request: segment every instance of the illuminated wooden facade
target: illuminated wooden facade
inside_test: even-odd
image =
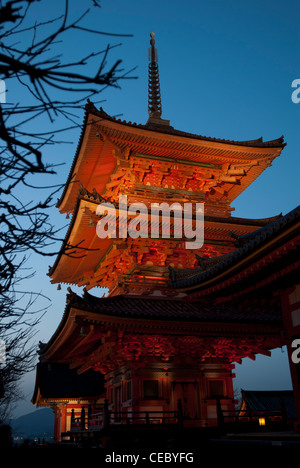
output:
[[[280,346],[286,346],[288,354],[297,418],[296,427],[298,431],[300,427],[300,359],[293,359],[293,352],[298,358],[300,342],[300,205],[290,212],[256,231],[241,238],[236,235],[236,248],[233,252],[217,258],[214,265],[210,265],[208,261],[201,259],[200,265],[196,268],[184,271],[171,269],[171,284],[174,289],[186,293],[191,301],[210,301],[223,306],[230,304],[232,308],[237,308],[241,311],[252,311],[253,315],[263,312],[267,313],[271,317],[282,320],[282,327],[280,341]]]
[[[60,253],[48,273],[53,283],[83,286],[85,291],[82,298],[70,291],[64,316],[51,340],[41,349],[40,362],[63,362],[82,375],[92,368],[105,376],[106,396],[110,411],[123,413],[153,411],[161,415],[176,411],[181,400],[184,425],[205,426],[217,424],[217,401],[224,410],[234,410],[233,376],[234,363],[246,357],[253,359],[257,353],[269,355],[271,349],[282,346],[282,318],[267,308],[254,313],[235,303],[218,304],[213,294],[206,299],[190,296],[188,288],[179,288],[170,283],[170,271],[186,278],[202,264],[213,264],[236,251],[236,238],[245,238],[280,218],[258,220],[232,217],[232,203],[280,154],[285,144],[282,137],[265,143],[261,139],[241,142],[205,137],[175,130],[167,121],[162,119],[157,65],[155,60],[153,35],[151,41],[152,60],[149,65],[149,120],[144,126],[113,119],[101,109],[97,110],[91,102],[87,103],[81,137],[64,191],[57,205],[60,212],[72,217],[64,244],[74,246],[72,257]],[[126,195],[129,204],[142,202],[150,210],[151,204],[178,203],[204,204],[204,245],[199,249],[186,249],[184,237],[178,239],[173,233],[167,238],[98,238],[96,230],[98,205],[107,201],[115,206],[118,226],[122,212],[119,202],[119,195]],[[97,298],[88,292],[96,286],[109,289],[109,297]]]
[[[241,314],[239,310],[230,307],[201,303],[190,303],[179,299],[161,298],[154,296],[143,297],[135,295],[121,295],[100,299],[86,292],[82,298],[70,291],[67,297],[67,307],[62,321],[53,338],[42,350],[42,358],[44,362],[66,362],[81,375],[90,369],[96,370],[105,376],[106,395],[110,411],[126,413],[152,411],[160,414],[177,411],[178,400],[183,401],[183,413],[186,425],[205,425],[216,424],[216,399],[221,398],[222,410],[231,410],[235,407],[232,383],[234,363],[246,357],[254,359],[257,352],[268,355],[271,348],[281,346],[281,317],[264,312],[253,315],[252,311]]]

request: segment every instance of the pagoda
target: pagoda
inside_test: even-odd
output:
[[[95,412],[105,404],[112,422],[134,421],[133,414],[141,421],[161,422],[180,414],[184,426],[203,427],[217,424],[218,410],[234,411],[235,399],[233,388],[234,363],[246,358],[255,359],[256,354],[270,355],[270,350],[283,345],[282,317],[277,307],[248,307],[246,302],[231,301],[232,289],[223,302],[213,288],[208,295],[203,295],[195,289],[202,268],[213,270],[237,250],[237,239],[246,239],[280,219],[281,215],[266,219],[246,219],[232,216],[232,203],[281,153],[285,145],[283,137],[265,142],[261,139],[246,141],[234,141],[202,136],[174,129],[162,115],[159,74],[154,36],[151,32],[149,55],[148,120],[144,125],[115,119],[91,102],[87,102],[79,144],[62,195],[57,204],[59,211],[71,219],[61,250],[49,272],[52,283],[69,285],[65,311],[56,331],[48,343],[40,345],[39,371],[51,365],[66,365],[66,374],[75,372],[79,378],[93,372],[104,378],[104,387],[92,396],[78,393],[76,402],[65,395],[58,378],[54,397],[44,397],[37,377],[33,403],[37,405],[51,405],[58,416],[57,429],[63,427],[61,433],[70,431],[75,409],[79,416],[80,406]],[[96,229],[104,215],[98,211],[99,204],[109,206],[107,217],[114,215],[115,230],[120,232],[125,208],[119,198],[124,196],[129,206],[142,204],[150,211],[153,206],[160,207],[163,202],[183,208],[187,204],[192,205],[191,219],[195,221],[197,205],[204,206],[204,243],[189,248],[190,237],[176,235],[177,218],[176,210],[170,211],[170,233],[151,238],[148,218],[139,227],[138,235],[99,237]],[[95,287],[107,288],[108,296],[100,298],[90,292]],[[71,290],[72,285],[85,287],[81,297]],[[160,229],[165,216],[161,209],[156,220]],[[127,211],[127,221],[134,221],[134,215]],[[72,255],[67,255],[65,249],[72,246]],[[191,289],[188,279],[197,278]],[[56,429],[56,439],[60,440],[60,430]]]

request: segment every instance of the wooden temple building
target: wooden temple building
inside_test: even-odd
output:
[[[59,440],[74,427],[84,430],[102,426],[108,413],[112,424],[181,421],[184,426],[203,427],[217,425],[218,410],[229,413],[236,408],[233,388],[234,366],[244,358],[255,359],[256,354],[270,355],[271,350],[291,343],[300,332],[300,295],[296,280],[299,269],[299,208],[287,215],[266,219],[246,219],[232,216],[232,203],[281,153],[285,145],[283,138],[265,142],[261,139],[246,141],[232,141],[200,136],[176,130],[162,116],[158,69],[152,33],[149,66],[148,122],[142,125],[116,119],[87,102],[81,136],[65,188],[57,205],[61,213],[72,217],[61,251],[49,272],[52,283],[70,285],[61,322],[49,342],[40,346],[33,403],[38,406],[51,406],[55,412],[55,440]],[[116,210],[116,226],[119,230],[124,208],[119,202],[120,195],[127,197],[128,204],[142,203],[149,208],[162,202],[184,204],[204,203],[204,244],[197,249],[188,247],[184,236],[175,236],[175,211],[170,217],[171,230],[168,236],[151,237],[141,233],[150,232],[147,222],[140,226],[141,235],[136,237],[98,237],[96,227],[102,216],[96,213],[98,205],[108,201]],[[291,364],[293,382],[299,420],[299,373],[297,366]],[[100,298],[90,292],[95,287],[107,288],[109,296]],[[85,287],[81,297],[72,291],[72,285]],[[72,255],[66,255],[64,248],[73,246]],[[160,212],[158,224],[163,220]]]

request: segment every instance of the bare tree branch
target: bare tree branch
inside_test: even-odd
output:
[[[35,10],[44,1],[34,0],[10,0],[4,4],[0,1],[0,78],[6,82],[8,103],[0,103],[0,338],[6,342],[7,361],[5,365],[0,364],[0,382],[5,388],[4,396],[0,401],[0,421],[12,401],[19,397],[15,383],[30,369],[35,358],[35,348],[31,343],[44,308],[32,309],[42,297],[41,293],[23,291],[21,285],[25,279],[32,280],[32,269],[25,269],[30,253],[45,256],[53,256],[63,249],[63,254],[76,257],[85,255],[84,239],[76,245],[70,245],[63,241],[62,228],[57,229],[51,223],[49,211],[54,204],[54,195],[62,188],[55,179],[53,183],[42,184],[42,176],[55,176],[58,166],[45,159],[45,148],[64,142],[58,135],[80,126],[78,118],[87,99],[99,94],[109,87],[119,87],[122,80],[134,78],[131,71],[124,70],[119,59],[110,63],[111,51],[122,44],[102,44],[98,50],[90,50],[90,37],[105,38],[130,37],[129,34],[110,33],[87,27],[83,22],[88,20],[90,14],[101,13],[99,1],[91,0],[88,8],[73,18],[72,3],[66,0],[62,4],[62,11],[43,21],[29,20],[36,17]],[[64,49],[64,41],[71,32],[82,36],[82,43],[87,43],[87,51],[78,57],[69,59],[68,51]],[[23,103],[10,101],[21,94]],[[50,131],[46,122],[43,130],[40,126],[48,120],[51,124]],[[39,122],[39,131],[35,129]]]

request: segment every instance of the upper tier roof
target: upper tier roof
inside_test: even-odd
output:
[[[264,142],[262,138],[246,141],[236,141],[207,137],[177,130],[170,126],[149,122],[145,125],[128,122],[109,116],[101,107],[98,111],[92,102],[88,102],[85,109],[85,115],[80,139],[64,190],[57,204],[61,212],[72,212],[75,204],[79,181],[87,190],[92,191],[94,187],[102,195],[117,165],[131,154],[141,154],[145,157],[168,160],[174,163],[185,163],[191,165],[202,165],[206,167],[221,169],[226,166],[232,165],[249,166],[250,172],[243,177],[243,184],[230,198],[234,198],[259,176],[281,152],[285,145],[283,137],[273,140]]]
[[[65,282],[69,284],[79,284],[81,285],[94,284],[92,280],[95,276],[101,278],[99,285],[107,287],[106,283],[103,284],[101,269],[103,264],[104,271],[110,271],[110,268],[117,268],[120,257],[120,251],[124,257],[125,250],[113,248],[114,240],[110,238],[100,239],[97,235],[95,226],[89,227],[92,214],[95,213],[98,205],[101,201],[101,196],[94,190],[92,194],[82,187],[78,193],[76,203],[70,224],[60,251],[53,265],[49,271],[49,275],[52,279],[53,283]],[[204,229],[206,242],[219,245],[223,243],[231,250],[234,246],[235,241],[229,231],[234,231],[237,235],[242,236],[259,228],[277,219],[280,215],[272,218],[262,219],[251,219],[234,217],[226,218],[209,216],[205,215],[204,220]],[[126,261],[122,267],[123,273],[127,272]],[[74,247],[64,255],[66,246]],[[126,244],[128,250],[132,247],[130,243],[127,239]],[[192,251],[193,263],[195,260],[194,251]],[[172,243],[168,246],[171,250]],[[94,221],[97,222],[96,216]]]
[[[283,148],[286,144],[283,136],[273,140],[267,141],[263,141],[262,137],[252,140],[241,141],[237,140],[224,139],[200,135],[175,129],[171,126],[158,123],[149,122],[145,124],[138,124],[130,121],[128,122],[124,120],[113,117],[106,113],[103,108],[97,109],[92,102],[88,101],[86,106],[86,110],[93,113],[106,120],[119,123],[125,126],[144,129],[150,130],[149,131],[161,133],[167,135],[172,135],[204,141],[223,143],[230,145],[234,145],[250,147],[270,148],[277,147]]]

